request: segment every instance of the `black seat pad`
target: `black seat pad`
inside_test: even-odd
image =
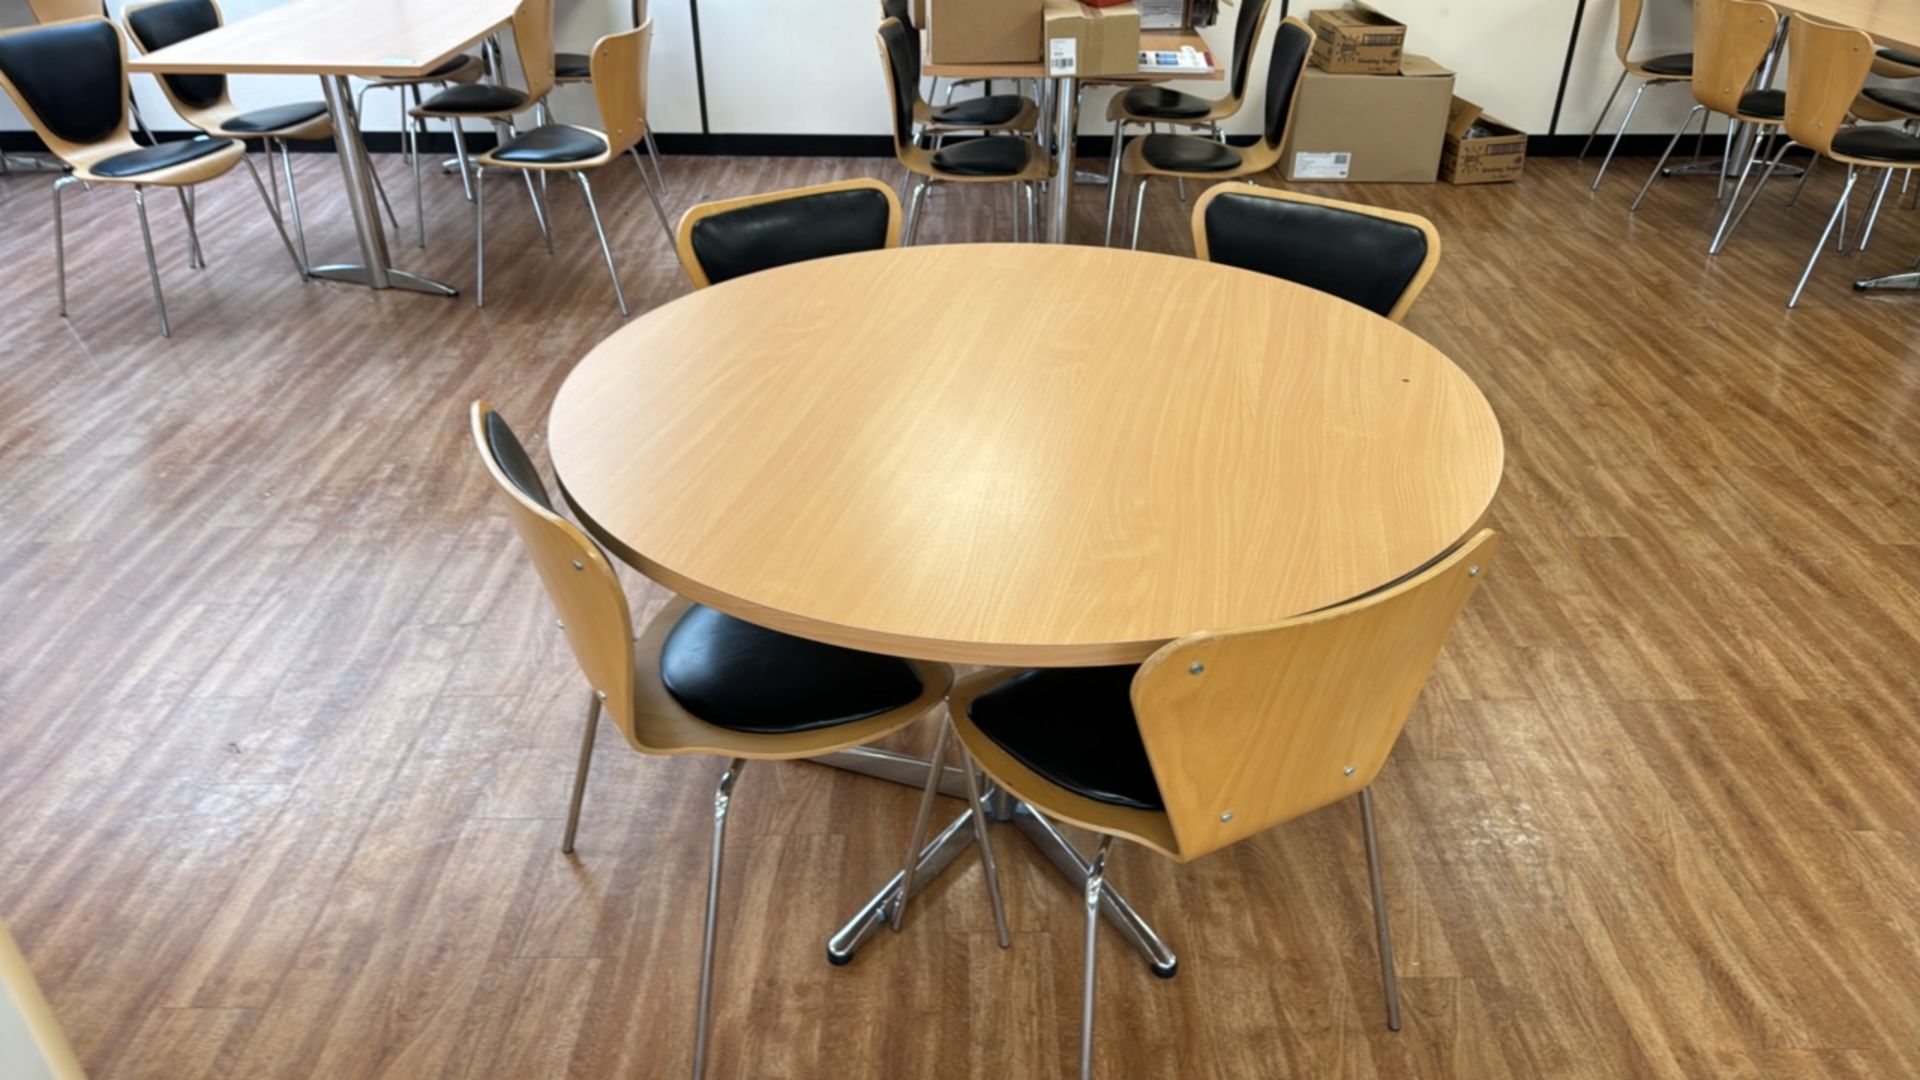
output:
[[[510,139],[490,155],[496,160],[537,164],[560,164],[591,159],[607,152],[608,142],[596,133],[567,125],[553,124],[540,127]]]
[[[1905,162],[1920,161],[1920,139],[1886,127],[1866,126],[1847,129],[1836,134],[1832,141],[1833,151],[1854,157],[1887,162]]]
[[[1210,172],[1230,170],[1239,166],[1241,161],[1240,155],[1230,147],[1214,141],[1190,135],[1152,134],[1145,137],[1142,149],[1143,156],[1148,163],[1160,169],[1183,172]]]
[[[1128,90],[1123,97],[1123,109],[1130,114],[1175,119],[1193,118],[1206,115],[1212,107],[1212,102],[1194,95],[1160,86],[1139,86]]]
[[[1904,112],[1920,115],[1920,91],[1881,86],[1870,86],[1863,89],[1863,96],[1886,107]]]
[[[1691,76],[1693,69],[1693,55],[1689,53],[1658,56],[1641,63],[1642,70],[1659,75]]]
[[[698,604],[684,614],[670,632],[660,655],[660,673],[666,689],[688,712],[713,725],[742,732],[772,734],[813,730],[865,719],[908,704],[924,689],[917,673],[907,661],[816,642],[757,626]]]
[[[304,124],[327,113],[327,105],[321,101],[288,104],[254,110],[241,114],[223,125],[222,131],[253,133],[275,131]]]
[[[556,78],[590,78],[590,58],[587,54],[567,52],[557,52],[553,60]]]
[[[90,171],[96,175],[106,177],[127,177],[140,175],[208,156],[236,144],[230,139],[195,139],[182,141],[170,141],[109,157],[91,166]]]
[[[1106,667],[1041,669],[1025,672],[974,699],[968,715],[981,732],[1020,763],[1049,780],[1084,797],[1111,804],[1155,811],[1164,806],[1141,739],[1129,696],[1136,665]]]
[[[1750,92],[1742,95],[1738,102],[1738,108],[1743,115],[1770,119],[1784,119],[1786,97],[1784,89],[1769,89]]]
[[[513,110],[526,104],[527,96],[523,91],[481,83],[453,86],[434,95],[423,103],[422,110],[429,112],[456,113],[489,113]]]
[[[946,124],[969,124],[992,125],[1004,124],[1014,119],[1022,109],[1023,99],[1018,95],[992,95],[968,99],[933,108],[932,113],[935,122]]]
[[[1029,142],[1023,138],[1001,137],[971,139],[949,145],[933,154],[931,163],[942,172],[957,175],[980,176],[1011,176],[1019,173],[1029,165]]]
[[[1897,63],[1914,67],[1920,67],[1920,56],[1891,48],[1883,48],[1878,51],[1878,57]]]

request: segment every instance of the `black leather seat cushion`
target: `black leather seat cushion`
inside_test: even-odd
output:
[[[1099,802],[1155,811],[1164,807],[1133,713],[1129,691],[1137,666],[1125,665],[1112,667],[1041,669],[1025,672],[974,699],[968,715],[981,732],[1023,765],[1064,788]]]
[[[988,95],[964,100],[933,108],[932,115],[936,122],[946,124],[964,124],[995,125],[1007,123],[1015,118],[1021,110],[1024,100],[1018,95]]]
[[[305,124],[327,113],[327,105],[320,101],[287,104],[249,111],[227,122],[222,131],[248,133],[275,131]]]
[[[607,141],[596,133],[568,125],[545,125],[512,138],[491,153],[496,160],[537,164],[561,164],[592,159],[605,153],[609,147]]]
[[[89,171],[99,176],[118,178],[136,176],[201,158],[235,145],[234,140],[213,138],[163,142],[156,145],[112,156],[93,165]]]
[[[1693,69],[1693,55],[1688,53],[1658,56],[1645,61],[1640,65],[1644,70],[1653,74],[1679,76],[1691,76]]]
[[[1383,316],[1389,314],[1418,272],[1429,250],[1425,234],[1413,225],[1337,208],[1227,191],[1209,203],[1203,224],[1211,261],[1282,278],[1345,299]]]
[[[556,78],[590,78],[590,58],[587,54],[568,52],[556,52],[554,59],[554,69]]]
[[[932,164],[942,172],[957,175],[980,176],[1013,176],[1024,170],[1030,162],[1030,143],[1023,138],[1007,137],[987,137],[951,144],[932,155]]]
[[[1854,157],[1887,162],[1909,162],[1920,161],[1920,139],[1886,127],[1865,126],[1847,129],[1836,134],[1831,142],[1834,152]]]
[[[1738,108],[1743,115],[1772,119],[1783,119],[1785,115],[1786,92],[1781,89],[1769,89],[1750,92],[1742,95],[1738,102]]]
[[[712,284],[787,264],[848,253],[881,249],[885,246],[891,209],[883,194],[870,189],[821,193],[743,207],[698,220],[691,229],[690,240],[696,259]]]
[[[1240,165],[1241,157],[1235,150],[1218,142],[1194,136],[1165,134],[1150,134],[1145,137],[1142,149],[1143,156],[1148,163],[1160,169],[1183,172],[1210,172],[1230,170]]]
[[[0,69],[12,82],[26,105],[51,132],[64,140],[83,145],[98,142],[115,133],[126,113],[122,65],[124,44],[112,24],[102,20],[54,24],[0,35]]]
[[[1868,86],[1861,93],[1870,100],[1889,108],[1908,113],[1920,115],[1920,91],[1880,86]]]
[[[1880,58],[1908,66],[1920,68],[1920,56],[1910,53],[1890,48],[1882,48],[1877,52]]]
[[[1170,119],[1194,118],[1207,115],[1213,103],[1194,95],[1160,86],[1139,86],[1128,90],[1123,97],[1123,107],[1129,114]]]
[[[479,83],[452,86],[435,94],[423,103],[422,110],[429,112],[452,113],[490,113],[510,111],[525,106],[528,96],[520,90]]]
[[[917,673],[907,661],[798,638],[749,623],[698,604],[684,614],[670,632],[661,652],[660,669],[665,688],[685,709],[706,722],[736,731],[770,734],[814,730],[868,718],[910,703],[923,689]]]

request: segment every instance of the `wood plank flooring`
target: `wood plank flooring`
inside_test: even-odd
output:
[[[557,852],[584,696],[551,614],[467,444],[466,404],[489,395],[543,456],[545,409],[573,360],[621,324],[578,196],[554,189],[558,253],[548,256],[509,180],[490,197],[489,306],[296,281],[247,180],[234,174],[201,192],[207,271],[188,271],[179,216],[157,199],[155,225],[175,337],[157,337],[129,194],[108,188],[67,198],[71,321],[55,318],[46,177],[0,179],[0,913],[8,919],[89,1069],[99,1077],[674,1077],[689,1066],[713,761],[642,759],[604,728],[576,858]],[[1493,518],[1509,538],[1499,571],[1469,610],[1377,790],[1407,1027],[1384,1030],[1356,811],[1336,806],[1184,869],[1122,847],[1111,876],[1182,955],[1177,979],[1156,981],[1106,932],[1097,1061],[1102,1077],[1890,1077],[1920,1074],[1920,295],[1854,297],[1847,283],[1920,254],[1920,214],[1888,211],[1868,253],[1827,257],[1797,313],[1781,306],[1838,190],[1830,168],[1792,211],[1772,192],[1720,258],[1705,257],[1711,190],[1699,179],[1663,182],[1637,217],[1625,209],[1647,161],[1625,160],[1598,197],[1575,162],[1539,159],[1517,186],[1314,188],[1432,216],[1446,242],[1438,275],[1407,321],[1478,379],[1505,425],[1510,463]],[[1080,922],[1072,891],[1010,832],[1000,842],[1015,948],[995,949],[977,861],[970,856],[925,894],[907,931],[832,969],[823,941],[890,872],[912,814],[912,791],[801,763],[750,766],[734,801],[716,1003],[714,1077],[1066,1077],[1076,1050]],[[632,170],[616,164],[595,184],[637,312],[687,290]],[[848,175],[898,176],[890,160],[669,159],[670,206]],[[470,284],[471,214],[452,177],[432,175],[429,250],[396,244],[402,266]],[[333,160],[298,161],[315,260],[347,258],[354,246]],[[932,202],[924,242],[1004,238],[1005,192],[942,190]],[[1185,205],[1155,186],[1144,246],[1189,252]],[[1074,230],[1097,237],[1101,197],[1081,188]],[[410,233],[402,162],[381,166]],[[636,605],[663,599],[633,576]]]

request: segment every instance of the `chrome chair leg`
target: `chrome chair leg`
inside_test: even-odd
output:
[[[295,236],[303,275],[310,276],[311,264],[305,239],[297,195],[297,190],[289,151],[285,140],[278,140],[281,161],[285,175],[289,214],[293,223]]]
[[[1016,182],[1009,184],[1011,219],[1011,238],[1013,243],[1019,243],[1021,239],[1022,225],[1021,219],[1023,212],[1021,204],[1020,184]]]
[[[911,197],[908,202],[907,216],[904,229],[903,246],[911,246],[915,244],[923,206],[930,183],[924,178],[916,178]]]
[[[1627,111],[1602,163],[1590,187],[1590,191],[1597,191],[1603,180],[1608,168],[1616,153],[1621,141],[1628,129],[1631,119],[1647,88],[1652,84],[1648,81],[1642,81],[1631,100]]]
[[[271,140],[263,138],[261,142],[262,153],[266,163],[267,171],[267,185],[272,193],[272,204],[273,212],[277,218],[283,213],[280,202],[279,187],[273,147]]]
[[[1039,242],[1040,238],[1039,226],[1038,189],[1037,185],[1031,182],[1024,184],[1027,221],[1027,235],[1030,242]]]
[[[707,1050],[712,980],[725,827],[733,789],[745,764],[745,759],[734,758],[721,775],[714,798],[714,826],[707,898],[694,1058],[692,1074],[695,1080],[701,1080],[704,1074]]]
[[[1630,205],[1630,213],[1637,212],[1647,195],[1655,179],[1659,177],[1677,144],[1684,136],[1686,130],[1696,115],[1704,111],[1704,106],[1695,105],[1667,145],[1664,151],[1651,171],[1635,199]]]
[[[1865,251],[1889,188],[1892,175],[1894,170],[1891,166],[1883,170],[1883,174],[1870,210],[1863,224],[1860,236],[1855,245],[1855,251]]]
[[[1735,183],[1709,248],[1709,255],[1717,255],[1730,236],[1730,227],[1740,202],[1740,197],[1757,161],[1761,158],[1760,140],[1756,130],[1754,151],[1748,154]]]
[[[1401,1024],[1396,973],[1394,967],[1393,954],[1371,790],[1370,786],[1361,790],[1358,799],[1362,820],[1379,952],[1387,1010],[1387,1027],[1398,1033]]]
[[[591,191],[590,183],[584,172],[573,172],[573,176],[580,186],[588,208],[599,242],[600,247],[615,291],[618,308],[623,318],[628,317],[629,311],[618,271],[615,264],[607,237]]]
[[[189,187],[182,186],[175,188],[182,210],[189,237],[189,269],[204,269],[207,265],[200,245],[195,224],[194,208],[189,197]]]
[[[463,126],[458,116],[448,119],[455,150],[457,169],[461,176],[467,201],[475,201],[478,176],[469,166]]]
[[[133,193],[141,229],[155,305],[163,337],[170,337],[170,328],[164,303],[147,213],[143,187],[134,184]]]
[[[927,783],[923,789],[913,827],[909,837],[903,859],[902,886],[887,920],[896,933],[903,928],[907,898],[913,890],[922,843],[940,781],[944,777],[948,746],[952,735],[952,724],[949,716],[941,721],[931,757]],[[977,802],[974,816],[978,822]]]
[[[1795,205],[1815,167],[1822,158],[1822,154],[1814,153],[1810,157],[1795,188],[1794,192],[1786,205],[1790,209]]]
[[[582,740],[572,791],[562,848],[564,854],[574,854],[575,842],[584,793],[604,698],[603,693],[596,690],[590,693],[590,703]]]
[[[1599,129],[1614,103],[1629,74],[1624,67],[1614,88],[1599,114],[1597,114],[1588,139],[1579,155],[1579,160],[1584,160],[1591,148],[1597,136]]]
[[[1093,1063],[1093,1041],[1095,1007],[1097,944],[1100,919],[1100,905],[1105,869],[1113,841],[1113,836],[1103,835],[1092,861],[1084,888],[1084,909],[1085,919],[1083,989],[1080,1041],[1080,1062],[1079,1075],[1082,1080],[1091,1080]]]
[[[652,163],[655,175],[659,182],[659,190],[662,197],[670,197],[667,183],[665,179],[660,157],[652,128],[648,126],[643,131],[643,138],[647,151],[648,157]],[[636,164],[638,159],[636,155]]]
[[[1134,197],[1130,248],[1138,251],[1145,198],[1149,179],[1143,176],[1138,183]]]
[[[1119,193],[1122,181],[1120,168],[1124,137],[1124,120],[1115,121],[1109,163],[1107,201],[1105,228],[1103,235],[1103,246],[1111,247]]]
[[[401,128],[406,134],[405,152],[411,167],[416,216],[417,247],[424,251],[426,244],[422,182],[422,170],[419,149],[419,137],[424,127],[424,120],[411,117],[408,105],[409,91],[416,107],[421,104],[420,91],[417,83],[398,91],[397,96],[399,102]]]
[[[670,249],[675,243],[673,229],[651,181],[647,179],[644,169],[641,171],[644,189],[645,187]],[[638,166],[640,160],[637,148],[629,146],[628,153],[632,155]]]
[[[980,850],[995,924],[998,946],[1003,949],[1010,948],[1011,942],[998,875],[997,864],[988,834],[988,818],[974,761],[963,746],[958,747],[961,767],[964,772],[972,815],[976,843]],[[937,786],[940,771],[930,770],[930,787]],[[918,844],[910,852],[910,866],[918,863]],[[951,726],[950,717],[945,723]]]
[[[66,187],[80,182],[76,176],[64,175],[55,179],[52,186],[56,281],[58,306],[57,312],[60,317],[67,317],[67,312],[62,197]]]
[[[258,170],[243,152],[241,162],[246,166],[265,207],[288,254],[302,280],[307,278],[306,268],[302,263],[285,228],[283,221],[269,194],[269,185],[262,180]],[[269,163],[273,160],[270,153],[266,157]]]
[[[545,206],[540,190],[536,185],[532,170],[522,169],[521,173],[532,205],[537,224],[548,252],[551,256],[554,251],[552,238]]]
[[[475,254],[476,264],[475,297],[476,309],[484,307],[484,222],[483,169],[474,169],[472,178],[475,230]]]
[[[1733,232],[1737,230],[1747,214],[1758,200],[1765,187],[1776,170],[1787,151],[1798,144],[1790,139],[1783,141],[1777,151],[1772,155],[1753,192],[1727,229],[1726,236],[1729,240]],[[1709,254],[1717,254],[1726,241],[1721,239],[1714,248],[1710,248]]]
[[[1844,213],[1858,178],[1858,170],[1849,164],[1847,178],[1836,206],[1787,304],[1789,310],[1796,307],[1813,270],[1837,224],[1843,220]]]

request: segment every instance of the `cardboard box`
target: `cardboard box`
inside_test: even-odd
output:
[[[1093,7],[1075,0],[1044,0],[1043,19],[1048,71],[1053,76],[1073,75],[1085,77],[1139,74],[1140,13],[1136,5],[1130,2],[1104,7]]]
[[[1321,9],[1307,12],[1307,21],[1315,36],[1310,56],[1314,66],[1332,73],[1390,75],[1399,72],[1405,43],[1406,25],[1363,6],[1346,9]]]
[[[1527,141],[1524,133],[1484,114],[1479,106],[1456,96],[1451,102],[1440,169],[1440,177],[1451,184],[1463,185],[1517,180],[1523,173]]]
[[[1397,76],[1336,74],[1310,68],[1303,71],[1295,112],[1281,162],[1287,181],[1308,181],[1432,183],[1436,178],[1447,129],[1454,81],[1453,73],[1426,57],[1406,53]]]
[[[931,62],[946,64],[989,63],[1035,63],[1042,60],[1042,0],[928,0],[928,56]]]

